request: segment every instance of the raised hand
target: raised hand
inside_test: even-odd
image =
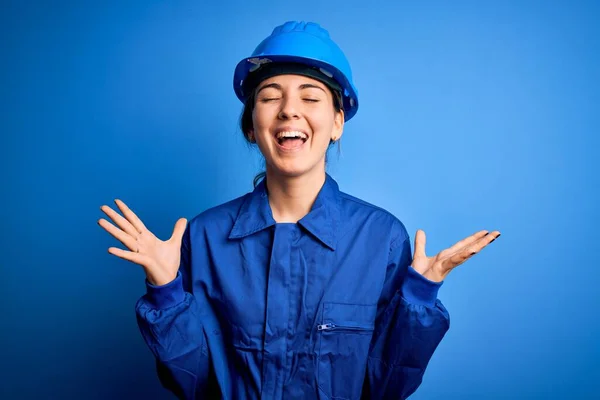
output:
[[[120,200],[116,199],[115,203],[123,214],[122,216],[106,205],[101,206],[101,209],[117,226],[102,218],[98,220],[98,224],[127,247],[129,251],[113,247],[108,248],[108,252],[116,256],[140,265],[144,268],[148,281],[155,285],[163,285],[170,282],[176,278],[180,263],[181,249],[181,244],[187,223],[186,218],[180,218],[176,223],[171,238],[165,241],[160,240],[150,231],[146,227],[131,209]]]
[[[434,257],[427,257],[425,250],[426,237],[424,231],[418,230],[415,236],[415,248],[412,266],[415,270],[431,281],[440,282],[456,267],[464,262],[476,254],[500,236],[500,231],[495,231],[490,233],[486,230],[480,231],[458,242],[451,247],[442,251]]]

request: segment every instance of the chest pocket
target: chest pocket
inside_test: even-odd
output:
[[[319,351],[317,379],[320,390],[328,397],[332,399],[343,399],[347,400],[360,399],[362,386],[364,379],[369,347],[373,331],[377,305],[368,305],[346,304],[328,302],[323,304],[322,322],[317,326],[319,338]]]

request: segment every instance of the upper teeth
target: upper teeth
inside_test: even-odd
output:
[[[285,132],[280,132],[276,134],[277,139],[279,139],[287,137],[298,137],[302,139],[307,139],[308,136],[304,133],[299,131],[283,131]]]

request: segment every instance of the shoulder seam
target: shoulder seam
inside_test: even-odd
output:
[[[343,192],[339,192],[340,196],[347,200],[351,201],[358,204],[363,205],[372,209],[376,210],[381,211],[395,218],[396,218],[391,212],[381,207],[368,202],[357,198],[353,196]]]

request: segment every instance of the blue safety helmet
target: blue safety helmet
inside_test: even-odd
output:
[[[286,70],[319,79],[341,92],[345,118],[346,122],[356,114],[358,107],[358,94],[352,80],[352,72],[348,61],[341,49],[330,39],[329,32],[316,23],[308,22],[288,21],[274,29],[270,36],[263,40],[256,48],[251,56],[240,61],[235,68],[233,84],[237,97],[244,103],[255,87],[243,84],[256,75],[260,75],[260,70],[286,64],[286,68],[280,68],[283,74]],[[292,65],[309,67],[304,69],[312,71],[304,74],[297,68],[287,68]],[[270,76],[276,75],[271,71]]]

